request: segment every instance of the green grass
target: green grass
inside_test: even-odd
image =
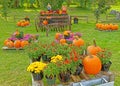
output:
[[[110,69],[115,75],[115,86],[119,86],[120,82],[120,69],[119,67],[120,63],[119,59],[120,53],[120,30],[112,32],[107,32],[95,30],[95,20],[92,11],[85,9],[76,8],[72,8],[68,11],[70,15],[89,15],[89,23],[86,23],[86,21],[79,21],[79,24],[72,24],[72,31],[75,32],[80,32],[83,34],[82,38],[84,39],[87,44],[88,42],[92,44],[92,40],[95,38],[97,42],[97,44],[103,48],[107,48],[111,50],[113,54],[112,55],[111,59],[112,61],[112,65]],[[29,65],[29,58],[25,52],[23,51],[25,50],[4,50],[0,49],[0,82],[0,86],[31,86],[31,75],[30,73],[26,71],[26,67]],[[42,31],[36,32],[34,24],[34,21],[35,15],[39,13],[39,10],[31,10],[15,9],[11,9],[10,12],[11,18],[10,16],[7,23],[4,19],[0,19],[0,48],[2,48],[4,40],[6,39],[17,29],[18,29],[25,32],[23,33],[39,34],[40,36],[39,40],[42,41],[46,40],[49,41],[50,39],[53,40],[55,33],[56,32],[50,32],[48,37],[45,36],[45,32],[40,32]],[[14,13],[16,13],[18,17],[24,18],[26,15],[30,16],[31,21],[31,25],[27,27],[23,28],[20,28],[16,26],[16,22],[13,21],[13,17]],[[16,19],[18,20],[20,19]]]

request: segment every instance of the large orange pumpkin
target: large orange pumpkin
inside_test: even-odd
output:
[[[22,48],[29,44],[29,42],[27,41],[23,41],[22,40],[21,45]]]
[[[99,58],[97,56],[93,55],[88,55],[90,56],[86,56],[83,60],[83,64],[85,73],[89,74],[93,74],[94,75],[99,73],[101,69],[102,65],[101,67],[101,62]]]
[[[14,45],[15,48],[20,48],[21,46],[21,41],[19,40],[15,40]]]
[[[95,55],[99,52],[103,50],[100,48],[100,47],[96,45],[96,41],[94,40],[93,39],[94,45],[92,45],[88,46],[87,50],[89,54],[90,53],[91,55]]]

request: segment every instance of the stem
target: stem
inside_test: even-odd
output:
[[[97,40],[93,39],[93,43],[95,47],[97,46],[96,41]]]

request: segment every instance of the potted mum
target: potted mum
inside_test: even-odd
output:
[[[44,69],[47,65],[45,63],[41,62],[34,62],[32,63],[27,67],[27,71],[32,73],[32,74],[34,81],[37,81],[42,80],[43,76],[43,71]]]
[[[102,69],[100,70],[108,72],[110,67],[112,63],[110,60],[110,58],[112,54],[108,49],[103,49],[102,51],[97,54],[97,55],[100,59],[102,63]]]
[[[27,45],[25,49],[28,55],[32,62],[36,61],[40,61],[41,57],[45,50],[44,48],[40,46],[40,44],[36,42],[32,42],[28,47]]]
[[[47,84],[51,86],[54,85],[55,85],[57,75],[59,74],[59,62],[63,61],[62,60],[62,56],[61,55],[57,55],[52,57],[51,58],[50,64],[49,62],[47,65],[47,66],[44,71],[44,74],[46,78],[47,82]]]
[[[55,52],[55,50],[53,46],[50,45],[52,44],[47,43],[49,44],[45,44],[44,46],[44,50],[45,50],[42,56],[42,61],[46,62],[50,62],[51,58],[51,57],[56,55]]]

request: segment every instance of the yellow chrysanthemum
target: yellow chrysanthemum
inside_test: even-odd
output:
[[[27,71],[37,73],[39,73],[44,70],[44,69],[47,65],[47,64],[40,62],[34,62],[32,63],[28,66]]]
[[[64,33],[63,34],[67,36],[68,35],[69,35],[68,31],[64,31]]]

